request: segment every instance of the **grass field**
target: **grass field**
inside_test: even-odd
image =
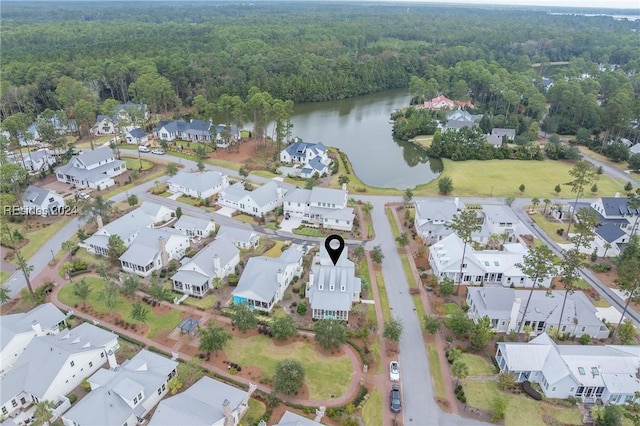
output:
[[[236,215],[232,218],[242,222],[247,223],[251,225],[257,225],[257,222],[253,216],[250,216],[246,214],[238,214],[240,215]]]
[[[450,315],[451,315],[462,310],[461,309],[456,303],[446,303],[445,302],[444,307],[445,314]]]
[[[239,426],[248,426],[251,424],[255,424],[253,422],[259,419],[265,414],[266,410],[266,405],[262,402],[254,398],[250,398],[248,402],[249,407],[247,411],[240,421]]]
[[[309,399],[330,399],[331,395],[338,396],[342,395],[347,389],[351,380],[352,373],[352,365],[347,355],[335,356],[328,357],[320,354],[313,345],[302,342],[295,342],[291,344],[276,346],[271,338],[262,335],[243,338],[235,338],[230,341],[224,351],[228,359],[243,366],[257,366],[266,377],[273,377],[278,362],[284,359],[295,359],[302,363],[305,371],[305,383],[309,390]]]
[[[146,160],[140,160],[136,158],[128,157],[123,157],[126,164],[126,168],[129,170],[147,170],[152,168],[154,164],[150,161]],[[140,166],[140,163],[142,163],[142,166]]]
[[[577,408],[569,408],[561,407],[537,401],[524,396],[503,393],[498,389],[496,381],[480,381],[464,380],[463,385],[468,404],[473,407],[479,408],[485,410],[490,410],[491,403],[495,396],[500,395],[504,396],[508,400],[508,405],[506,415],[504,422],[505,426],[518,426],[523,424],[523,419],[527,419],[527,426],[543,426],[551,424],[548,418],[542,416],[547,416],[553,418],[560,424],[567,425],[582,425],[582,416],[580,412]]]
[[[550,160],[540,161],[498,160],[481,161],[477,160],[455,162],[447,159],[443,159],[444,170],[440,177],[447,176],[452,179],[454,188],[451,196],[501,197],[554,198],[572,198],[576,195],[562,184],[571,181],[569,171],[574,165],[570,163]],[[622,189],[623,183],[618,182],[602,174],[598,183],[599,190],[597,196],[613,196]],[[437,180],[418,186],[414,191],[414,196],[432,196],[438,194],[438,181]],[[557,184],[561,184],[562,190],[557,196],[554,189]],[[520,184],[525,184],[526,188],[523,194],[518,189]]]
[[[467,353],[463,353],[461,359],[461,360],[465,362],[469,368],[469,376],[491,376],[496,374],[495,370],[493,365],[488,362],[483,358],[477,355]]]
[[[584,146],[578,146],[578,148],[582,154],[606,164],[611,167],[616,169],[622,172],[626,172],[628,169],[628,164],[626,161],[620,162],[615,162],[602,155],[595,152],[591,150]],[[629,173],[629,180],[633,183],[640,182],[640,173]],[[637,182],[632,182],[635,180]]]
[[[298,227],[300,228],[293,229],[293,233],[299,235],[313,237],[325,237],[325,234],[314,228],[304,227]]]
[[[266,170],[255,170],[250,172],[250,174],[262,177],[269,179],[271,179],[275,177],[278,177],[279,175],[272,173]]]
[[[284,246],[284,242],[282,241],[276,240],[274,246],[263,254],[263,256],[274,258],[279,258],[282,253],[282,249]]]
[[[215,305],[217,301],[217,296],[210,294],[202,298],[189,297],[182,302],[182,304],[195,307],[204,310],[210,309]],[[176,297],[178,294],[176,292]]]
[[[26,230],[24,224],[6,223],[11,230],[17,229],[21,232],[25,239],[29,240],[27,244],[20,248],[20,252],[23,257],[28,260],[42,247],[42,244],[50,239],[72,219],[70,216],[61,217],[56,221],[46,226],[33,230]],[[29,218],[25,221],[29,224]]]
[[[414,143],[425,148],[429,148],[431,145],[433,140],[433,136],[420,135],[415,137],[413,143]]]
[[[429,368],[431,372],[434,390],[435,397],[446,401],[447,397],[445,387],[443,373],[440,366],[439,357],[435,343],[426,343],[426,348],[428,356]]]
[[[159,333],[167,334],[181,323],[181,316],[180,311],[172,310],[165,314],[161,315],[156,315],[149,307],[149,312],[146,323],[150,327],[145,337],[153,338]],[[109,311],[102,297],[102,290],[104,283],[102,279],[94,277],[84,278],[89,284],[91,290],[87,300],[93,308],[94,312],[108,315]],[[117,302],[113,310],[114,313],[120,313],[125,321],[135,324],[140,324],[131,317],[131,301],[119,294],[118,293]],[[72,307],[83,303],[73,292],[73,284],[71,283],[64,286],[60,291],[58,297],[61,302]]]
[[[365,425],[383,425],[383,398],[381,393],[379,389],[374,389],[369,396],[368,400],[365,403],[362,410],[362,419]]]
[[[4,271],[0,271],[0,284],[4,283],[5,281],[9,279],[11,275],[8,272]]]
[[[538,213],[530,215],[534,222],[552,239],[557,243],[566,244],[568,241],[562,236],[558,235],[556,231],[560,229],[566,230],[567,225],[556,221],[550,221],[545,215],[538,212]]]
[[[386,322],[391,320],[391,313],[387,294],[384,281],[383,275],[381,271],[376,271],[375,274],[377,285],[378,292],[384,320]]]

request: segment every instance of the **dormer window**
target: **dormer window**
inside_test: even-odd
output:
[[[74,367],[75,364],[74,361],[71,361],[70,364],[71,367]]]
[[[335,287],[333,284],[331,285],[330,286],[330,291],[334,291]]]

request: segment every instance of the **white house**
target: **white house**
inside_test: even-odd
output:
[[[25,161],[17,161],[16,163],[25,167],[31,173],[38,173],[42,171],[48,171],[50,166],[56,165],[56,159],[52,152],[45,148],[43,148],[38,150],[27,153],[24,153],[22,157]]]
[[[346,189],[339,190],[326,188],[315,187],[311,190],[296,188],[290,191],[284,196],[283,203],[283,208],[285,217],[298,217],[302,219],[302,222],[312,226],[322,226],[329,229],[334,229],[350,231],[353,227],[354,213],[353,208],[347,207],[348,195]]]
[[[157,126],[152,129],[153,134],[155,139],[162,140],[170,141],[174,141],[177,137],[178,131],[178,121],[160,121]]]
[[[269,181],[269,182],[251,191],[246,190],[243,183],[239,182],[226,188],[219,192],[217,204],[224,207],[229,207],[254,216],[261,216],[282,205],[283,199],[283,195],[287,192],[275,181]]]
[[[91,252],[99,255],[108,256],[108,240],[111,235],[117,235],[121,237],[126,247],[129,247],[138,234],[142,229],[154,227],[155,224],[165,222],[174,214],[173,210],[161,205],[149,202],[143,202],[141,206],[100,228],[91,236],[85,240],[81,245]]]
[[[87,187],[100,190],[115,185],[113,178],[126,172],[126,166],[124,161],[116,160],[113,152],[110,148],[104,147],[92,151],[88,151],[78,156],[73,157],[68,164],[61,167],[56,170],[56,176],[58,181],[75,185],[78,187]]]
[[[453,199],[422,201],[414,203],[416,207],[415,211],[414,224],[418,234],[424,243],[430,243],[438,241],[454,232],[446,227],[451,224],[454,217],[459,212],[465,209],[464,203],[460,202],[458,198]]]
[[[347,258],[348,250],[344,249],[335,265],[329,256],[324,245],[320,245],[320,252],[314,257],[306,289],[306,295],[309,299],[313,319],[333,319],[347,321],[349,312],[353,304],[360,301],[361,279],[355,276],[355,264]]]
[[[604,256],[605,252],[608,257],[617,257],[620,253],[625,243],[629,242],[631,236],[616,224],[608,222],[596,228],[595,233],[594,244],[598,253]]]
[[[96,122],[90,130],[92,134],[97,135],[109,135],[115,133],[115,123],[113,117],[105,115],[97,115]]]
[[[237,426],[240,420],[248,409],[248,401],[257,386],[251,384],[248,391],[242,390],[206,376],[195,383],[185,391],[161,401],[149,422],[149,426],[173,426],[178,425],[201,426]]]
[[[228,239],[223,236],[220,236],[211,243],[191,259],[183,262],[183,264],[171,278],[174,290],[187,294],[199,297],[203,297],[214,284],[215,279],[223,279],[234,272],[240,260],[240,253],[237,247]]]
[[[238,228],[227,226],[220,226],[219,230],[217,234],[217,238],[225,237],[234,244],[238,249],[245,250],[256,248],[258,246],[260,239],[260,235],[251,229]]]
[[[125,133],[125,139],[128,144],[142,145],[148,143],[148,134],[142,128],[136,127],[131,129]]]
[[[505,205],[482,205],[483,224],[490,235],[504,235],[503,240],[511,242],[517,240],[518,236],[526,232],[526,229],[510,207]]]
[[[640,208],[633,208],[629,206],[630,200],[625,197],[601,197],[592,203],[591,206],[600,216],[601,224],[612,223],[624,230],[629,236],[632,232],[640,235]]]
[[[177,230],[193,239],[197,239],[210,236],[215,230],[215,221],[183,215],[174,222],[173,227]]]
[[[184,255],[186,250],[190,245],[190,238],[179,231],[165,227],[160,229],[152,228],[144,228],[140,230],[138,234],[124,253],[119,258],[121,265],[123,271],[133,273],[143,277],[147,277],[154,271],[160,270],[168,265],[171,260],[180,260]]]
[[[605,403],[622,404],[640,401],[637,393],[640,388],[640,379],[637,374],[640,369],[640,346],[597,345],[557,345],[547,334],[544,333],[527,343],[497,342],[496,361],[501,372],[507,371],[513,374],[517,382],[528,381],[538,383],[546,397],[566,399],[570,396],[580,398],[585,402],[594,403],[598,397]]]
[[[312,420],[287,410],[283,415],[280,420],[275,426],[323,426],[319,421]]]
[[[55,214],[62,209],[65,205],[63,197],[55,191],[30,185],[29,185],[21,197],[23,207],[26,213],[33,215],[47,216],[51,214]]]
[[[226,124],[218,124],[215,128],[216,133],[215,138],[216,147],[221,148],[225,148],[229,146],[231,141],[236,141],[240,139],[240,132],[238,126],[232,124],[228,130]]]
[[[515,129],[503,128],[493,128],[491,131],[491,135],[497,137],[501,139],[505,138],[509,141],[515,141],[516,131]]]
[[[125,361],[120,367],[109,369],[101,369],[88,379],[92,389],[86,396],[61,417],[65,426],[102,425],[113,425],[134,426],[143,422],[146,415],[157,405],[167,392],[167,383],[176,374],[178,363],[155,353],[143,349],[130,360]]]
[[[568,294],[564,308],[562,322],[560,319],[565,291],[552,291],[548,292],[544,290],[532,291],[498,287],[469,287],[466,300],[469,307],[468,316],[475,321],[486,316],[491,320],[494,331],[507,333],[517,329],[523,319],[524,310],[530,293],[531,297],[521,332],[526,325],[531,327],[535,335],[549,331],[550,326],[558,329],[560,333],[568,333],[573,336],[579,337],[585,334],[597,339],[603,339],[609,337],[609,330],[597,316],[597,310],[584,293],[580,291]]]
[[[215,171],[206,171],[204,172],[191,173],[189,172],[181,172],[170,178],[167,182],[169,192],[176,193],[180,193],[195,198],[208,198],[219,192],[230,185],[227,176]]]
[[[46,303],[36,307],[25,313],[2,315],[0,323],[0,376],[4,375],[16,361],[26,348],[33,338],[45,335],[57,335],[60,331],[60,327],[65,324],[66,316],[57,308],[51,303]]]
[[[40,401],[51,401],[55,403],[53,413],[55,418],[70,406],[70,402],[65,396],[81,383],[84,378],[92,374],[108,360],[111,366],[115,365],[115,352],[118,348],[117,335],[87,323],[83,323],[75,328],[63,331],[56,335],[47,335],[33,338],[24,351],[6,375],[1,379],[0,408],[2,416],[9,416],[17,410]]]
[[[301,277],[302,271],[303,247],[296,245],[292,245],[277,258],[272,258],[264,256],[253,257],[248,260],[237,286],[232,293],[234,304],[247,304],[250,308],[266,312],[270,312],[275,304],[281,300],[286,289],[295,277]]]
[[[312,159],[317,158],[323,163],[327,165],[331,162],[328,156],[327,149],[321,142],[315,143],[309,143],[300,141],[296,141],[288,145],[280,154],[280,161],[284,163],[291,163],[305,165],[309,163]]]
[[[534,282],[516,265],[522,263],[525,256],[528,252],[527,248],[519,243],[504,244],[504,250],[490,250],[476,251],[471,244],[467,244],[464,260],[462,264],[462,284],[467,285],[493,284],[509,288],[512,284],[516,287],[531,287]],[[458,283],[460,276],[460,269],[464,247],[463,241],[455,234],[451,234],[430,247],[429,260],[434,274],[440,279],[447,277]],[[550,277],[541,282],[537,282],[539,286],[548,287],[552,281]]]

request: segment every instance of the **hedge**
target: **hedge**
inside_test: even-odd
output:
[[[82,270],[73,271],[68,273],[69,277],[74,277],[83,274],[89,273],[91,271],[88,269],[80,269]]]
[[[153,346],[149,346],[147,349],[152,352],[154,352],[167,357],[170,358],[172,358],[172,354],[171,354]]]

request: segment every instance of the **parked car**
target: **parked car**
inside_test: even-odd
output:
[[[390,380],[393,381],[399,381],[400,379],[399,365],[397,361],[391,361],[389,366],[389,370]]]
[[[161,155],[165,154],[164,150],[160,149],[155,149],[151,151],[152,154]]]
[[[77,194],[78,198],[79,198],[83,200],[87,200],[91,197],[86,193],[82,192],[80,192]]]
[[[390,410],[394,413],[399,413],[401,410],[401,396],[400,389],[399,385],[395,384],[394,384],[391,391],[390,396]]]
[[[138,150],[139,152],[143,152],[147,153],[150,152],[149,148],[143,145],[139,145],[141,146],[138,146]]]

